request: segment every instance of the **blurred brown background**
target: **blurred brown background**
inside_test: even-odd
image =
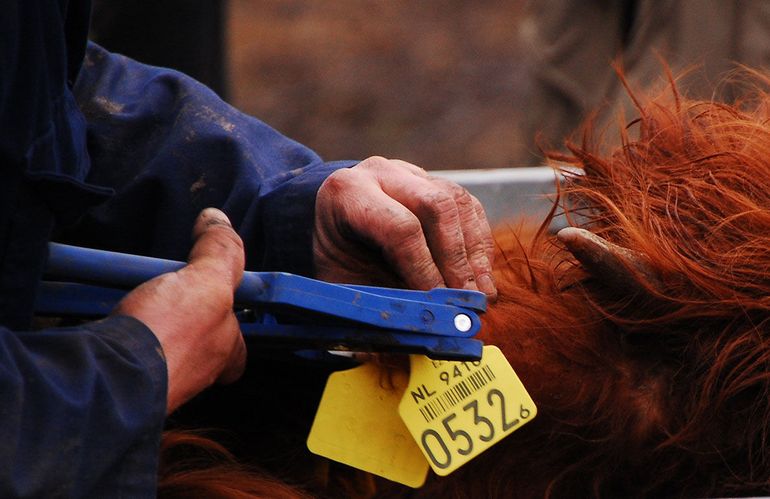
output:
[[[401,158],[431,169],[488,168],[541,165],[540,147],[558,147],[590,112],[604,108],[597,121],[602,127],[615,121],[620,108],[630,117],[634,111],[610,63],[620,61],[633,88],[640,89],[662,81],[664,59],[676,74],[685,67],[692,70],[679,88],[694,97],[711,98],[722,75],[738,61],[759,69],[770,65],[770,2],[763,0],[201,0],[94,0],[92,37],[107,48],[151,64],[177,68],[204,82],[233,104],[319,152],[326,159],[361,159],[374,154]],[[722,84],[718,95],[729,98],[737,86]]]
[[[314,148],[327,159],[360,158],[375,154],[397,157],[431,168],[511,167],[530,155],[518,129],[527,82],[522,32],[526,27],[522,0],[486,1],[449,0],[420,2],[405,0],[374,1],[358,0],[312,1],[294,0],[230,0],[228,34],[231,102],[237,107],[264,120],[288,135]]]

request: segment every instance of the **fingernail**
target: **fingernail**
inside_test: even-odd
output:
[[[215,225],[217,224],[231,226],[229,219],[221,210],[214,208],[207,208],[202,211],[200,216],[205,219],[206,225]]]
[[[477,278],[477,284],[480,290],[488,296],[493,298],[497,296],[497,290],[494,282],[492,278],[489,274],[483,274]]]

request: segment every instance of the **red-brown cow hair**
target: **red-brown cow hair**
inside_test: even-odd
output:
[[[547,229],[552,219],[537,227],[525,224],[497,232],[496,278],[500,297],[485,316],[482,339],[501,348],[538,405],[539,415],[535,420],[447,478],[432,478],[416,492],[382,483],[375,497],[585,497],[673,496],[698,497],[770,493],[770,245],[770,95],[751,88],[742,100],[731,105],[687,100],[672,86],[663,96],[639,104],[639,118],[621,131],[621,146],[607,151],[597,136],[586,130],[581,143],[568,144],[569,154],[551,155],[557,163],[579,169],[582,174],[570,173],[561,194],[573,222],[614,243],[641,253],[656,277],[630,272],[628,287],[608,287],[604,279],[587,273]],[[757,88],[769,82],[753,74]]]
[[[243,465],[225,448],[213,439],[194,432],[177,430],[165,432],[162,441],[158,496],[167,499],[205,498],[210,499],[236,499],[259,498],[284,499],[308,499],[312,496],[256,470]]]

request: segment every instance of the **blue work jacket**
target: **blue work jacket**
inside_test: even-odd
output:
[[[29,331],[37,286],[41,278],[50,240],[139,254],[184,260],[190,247],[192,223],[200,210],[211,205],[225,210],[245,242],[248,268],[311,273],[311,235],[314,201],[319,184],[334,170],[351,162],[324,163],[315,153],[222,102],[205,87],[175,71],[146,66],[86,42],[90,2],[79,0],[3,0],[0,21],[0,497],[152,497],[155,492],[159,441],[165,414],[167,378],[165,365],[157,338],[140,322],[128,317],[113,317],[75,327]]]

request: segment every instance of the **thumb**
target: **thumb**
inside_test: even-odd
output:
[[[241,238],[234,230],[227,216],[221,211],[215,208],[207,208],[200,213],[194,225],[193,232],[194,244],[189,255],[189,266],[207,270],[229,284],[233,290],[237,288],[242,278],[245,264],[244,248]]]

